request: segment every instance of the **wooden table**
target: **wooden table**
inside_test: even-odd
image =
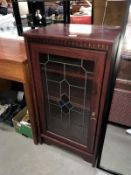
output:
[[[27,105],[27,109],[28,107],[31,122],[33,134],[34,142],[35,143],[37,144],[37,140],[36,131],[34,123],[34,117],[35,115],[33,110],[32,95],[30,85],[28,70],[27,58],[25,48],[24,41],[21,37],[21,39],[10,39],[0,38],[0,78],[11,80],[15,81],[20,82],[23,84],[25,95]]]

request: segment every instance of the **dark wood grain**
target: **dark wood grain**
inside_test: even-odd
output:
[[[106,49],[105,45],[106,46],[108,46],[114,42],[114,40],[118,34],[120,28],[119,27],[107,26],[99,26],[87,25],[71,24],[67,25],[59,24],[55,24],[50,26],[49,26],[39,29],[33,30],[29,32],[24,33],[24,36],[33,40],[33,39],[37,39],[33,41],[41,43],[43,41],[44,43],[43,39],[44,37],[44,40],[48,39],[47,43],[50,40],[55,43],[58,41],[54,39],[56,39],[59,38],[58,43],[62,42],[60,41],[69,42],[68,45],[73,45],[73,40],[75,43],[75,41],[80,43],[79,45],[83,43],[88,44],[91,49],[97,45],[98,49]],[[94,41],[95,39],[95,43]],[[93,46],[92,44],[93,42]]]

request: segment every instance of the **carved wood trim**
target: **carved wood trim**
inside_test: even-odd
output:
[[[45,36],[45,38],[40,38],[36,37],[38,38],[30,38],[26,39],[29,41],[27,42],[42,44],[48,44],[58,46],[69,47],[73,48],[88,49],[97,50],[106,51],[110,51],[108,50],[112,47],[112,43],[109,43],[105,42],[107,43],[101,42],[100,44],[100,41],[96,42],[98,41],[93,42],[95,41],[84,40],[86,41],[81,40],[83,41],[78,40],[80,41],[75,40],[63,39],[58,38],[60,39],[59,40],[57,39],[53,40],[53,39],[48,37],[48,40]]]

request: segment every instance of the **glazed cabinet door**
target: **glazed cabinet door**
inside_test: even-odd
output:
[[[34,82],[36,89],[37,94],[36,95],[38,103],[38,107],[40,112],[40,117],[41,137],[46,138],[50,137],[69,144],[87,151],[92,153],[93,151],[94,142],[99,111],[100,97],[102,86],[103,76],[106,58],[105,52],[99,51],[94,51],[78,49],[70,48],[59,47],[44,45],[39,45],[32,44],[32,55],[33,59],[32,66],[36,73],[34,73]]]

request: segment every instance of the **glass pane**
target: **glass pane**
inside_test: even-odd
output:
[[[84,89],[85,88],[81,89],[78,87],[76,87],[70,86],[70,99],[72,103],[73,103],[77,106],[79,106],[83,107],[84,103],[84,97],[85,93],[84,95],[85,91],[84,93]]]
[[[95,62],[91,61],[86,60],[86,62],[84,59],[83,64],[83,66],[87,72],[93,72],[94,70],[94,63]]]
[[[49,60],[53,61],[54,62],[66,63],[68,66],[68,64],[73,65],[71,64],[76,65],[81,65],[81,60],[79,59],[72,59],[68,57],[65,57],[61,56],[63,57],[56,55],[50,55]]]
[[[91,103],[91,94],[93,93],[92,88],[94,66],[94,62],[84,60],[84,64],[87,65],[89,64],[92,65],[92,70],[92,75],[88,74],[88,67],[83,65],[83,61],[78,59],[62,57],[63,56],[39,54],[40,58],[39,57],[41,67],[43,83],[44,88],[46,93],[45,96],[46,105],[47,109],[46,113],[47,123],[47,130],[54,133],[84,145],[87,145],[88,121],[90,117]]]
[[[55,97],[56,98],[60,98],[60,87],[59,83],[55,82],[49,81],[47,82],[48,88],[48,94],[50,97],[51,98]]]
[[[69,97],[69,85],[67,81],[63,81],[61,84],[61,94],[67,94]]]

